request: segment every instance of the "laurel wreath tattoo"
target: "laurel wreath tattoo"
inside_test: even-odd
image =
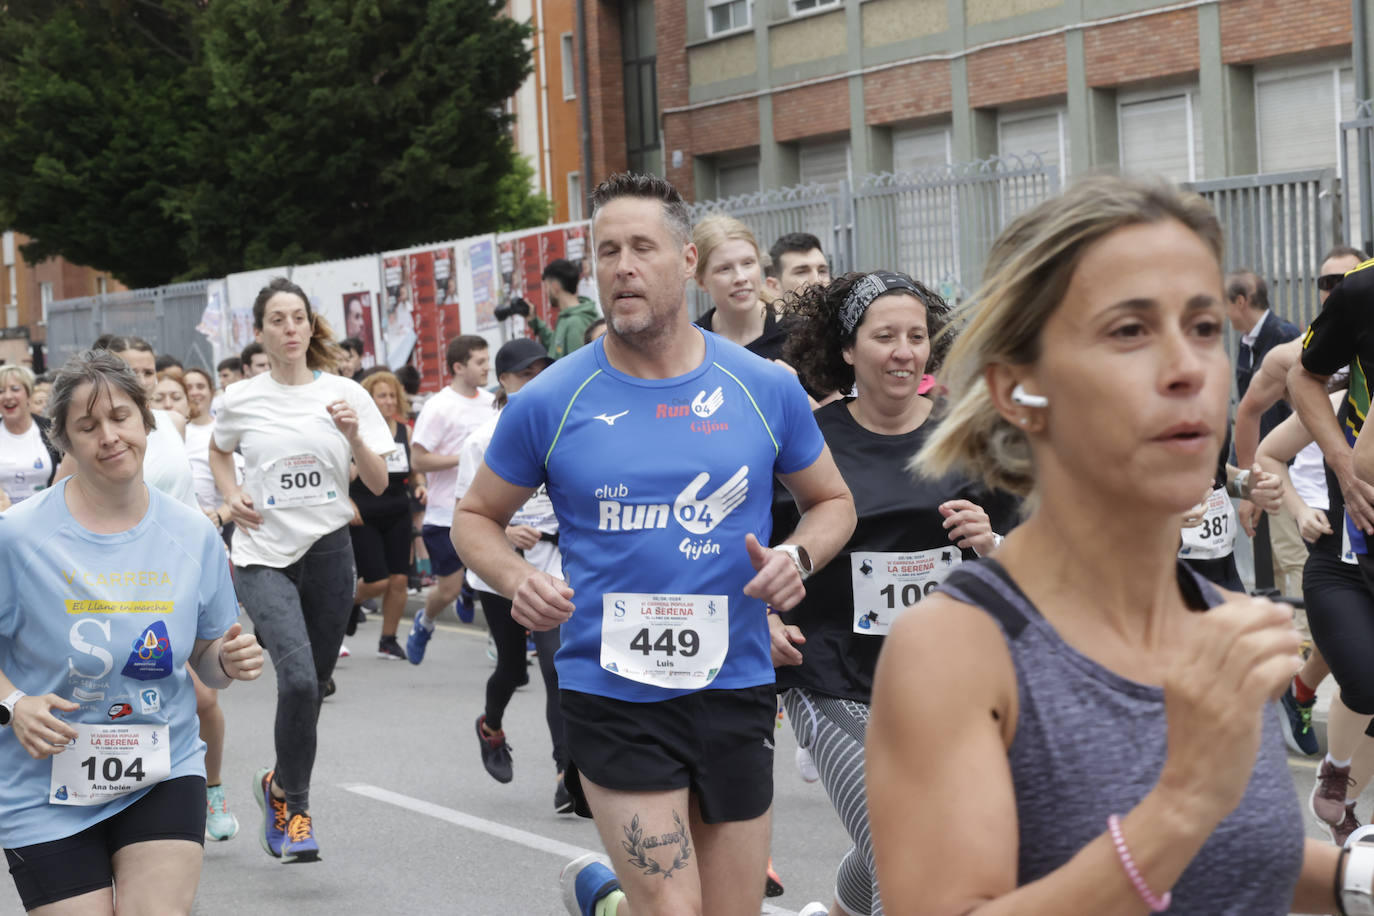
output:
[[[665,879],[670,878],[677,871],[685,868],[691,854],[688,833],[678,813],[674,811],[672,815],[676,829],[674,833],[645,837],[637,815],[633,816],[629,825],[623,828],[626,838],[621,844],[629,856],[628,862],[648,875],[662,874]],[[648,850],[676,843],[676,849],[672,863],[666,867],[660,861],[648,855]]]

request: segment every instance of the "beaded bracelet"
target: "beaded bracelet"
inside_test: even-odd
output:
[[[1132,859],[1121,830],[1120,821],[1116,813],[1108,817],[1108,828],[1119,859],[1129,879],[1139,896],[1152,912],[1163,912],[1168,910],[1172,899],[1171,892],[1165,892],[1162,897],[1156,897],[1150,890]]]

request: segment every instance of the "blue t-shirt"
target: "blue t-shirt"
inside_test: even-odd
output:
[[[741,591],[754,575],[744,539],[747,532],[768,544],[774,475],[801,471],[815,462],[825,446],[805,393],[795,375],[710,332],[705,332],[705,358],[696,370],[667,380],[630,377],[610,366],[600,340],[557,361],[518,393],[502,413],[484,461],[501,479],[520,487],[546,485],[559,523],[564,575],[574,591],[575,613],[562,627],[562,646],[555,659],[561,688],[639,702],[663,700],[686,692],[628,679],[601,667],[603,594],[727,595],[729,604],[729,649],[710,688],[740,688],[773,683],[765,607]]]
[[[68,478],[0,515],[0,668],[19,689],[32,696],[53,693],[83,705],[77,712],[55,714],[71,723],[167,725],[172,778],[204,774],[204,743],[200,740],[195,691],[185,667],[197,639],[214,639],[224,634],[239,615],[224,545],[205,515],[150,488],[147,514],[129,531],[104,535],[91,533],[75,521],[65,503]],[[117,813],[142,796],[147,788],[87,807],[50,803],[51,759],[33,760],[10,728],[0,729],[0,847],[13,848],[69,837]],[[71,747],[57,756],[80,753]]]

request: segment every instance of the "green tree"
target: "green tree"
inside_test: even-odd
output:
[[[205,86],[197,80],[196,45],[192,31],[193,6],[188,3],[61,3],[10,2],[0,9],[0,210],[7,218],[6,228],[15,228],[34,238],[22,251],[32,261],[56,255],[111,272],[133,286],[161,282],[187,271],[179,227],[169,213],[168,200],[189,177],[183,125],[203,117]]]
[[[0,131],[0,211],[10,214],[13,226],[39,239],[26,255],[59,254],[107,270],[134,286],[217,275],[244,269],[335,258],[435,240],[536,224],[547,218],[548,203],[529,192],[529,168],[513,149],[504,104],[530,71],[529,28],[501,15],[502,4],[488,0],[265,0],[87,0],[70,4],[12,3],[0,12],[0,120],[17,128]]]

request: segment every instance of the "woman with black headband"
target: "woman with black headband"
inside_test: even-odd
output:
[[[850,274],[800,292],[786,354],[810,388],[856,392],[856,396],[817,409],[815,417],[855,500],[858,522],[855,532],[838,557],[808,580],[806,597],[790,613],[770,617],[779,690],[799,744],[810,751],[825,786],[854,843],[838,868],[833,914],[881,914],[864,787],[864,743],[875,666],[887,632],[896,616],[917,602],[963,562],[992,551],[1013,515],[1009,499],[989,502],[986,492],[955,476],[932,481],[913,477],[905,466],[924,441],[934,402],[918,394],[923,375],[939,363],[931,341],[944,325],[947,307],[940,297],[904,274],[881,271],[866,275]]]

